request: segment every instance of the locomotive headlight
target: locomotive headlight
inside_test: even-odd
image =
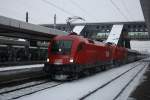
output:
[[[49,62],[49,58],[47,58],[47,62]]]
[[[74,60],[72,59],[70,59],[70,63],[73,63]]]

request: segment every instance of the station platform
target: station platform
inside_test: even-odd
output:
[[[150,100],[150,64],[148,68],[147,69],[147,70],[144,75],[141,79],[141,83],[131,94],[128,100]]]
[[[41,68],[45,65],[43,64],[31,64],[33,65],[28,65],[14,66],[6,67],[0,68],[0,72],[8,71],[19,70],[24,69],[37,68]]]
[[[43,69],[44,64],[31,64],[33,65],[29,65],[13,66],[0,68],[0,85],[2,85],[4,83],[11,83],[13,81],[17,82],[17,83],[14,84],[18,84],[18,83],[18,79],[19,81],[23,80],[27,80],[33,77],[39,76],[40,75],[44,75],[44,73],[42,69]]]

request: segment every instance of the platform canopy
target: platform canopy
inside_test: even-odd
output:
[[[29,39],[44,40],[48,40],[53,37],[57,35],[63,35],[67,34],[67,32],[58,30],[56,29],[48,28],[43,26],[32,24],[17,20],[9,18],[2,16],[0,16],[0,35],[3,36],[17,37],[22,38]]]

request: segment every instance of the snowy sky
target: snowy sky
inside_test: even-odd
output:
[[[29,20],[30,23],[39,24],[53,23],[53,17],[55,13],[57,16],[57,23],[64,23],[67,17],[74,16],[79,16],[84,18],[85,20],[86,18],[86,22],[103,22],[126,21],[144,21],[144,19],[139,0],[0,0],[0,15],[16,19],[24,21],[25,19],[25,12],[28,11],[30,19]]]

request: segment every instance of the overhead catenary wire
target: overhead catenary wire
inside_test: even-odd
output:
[[[47,0],[40,0],[47,4],[52,6],[56,8],[64,13],[66,13],[68,15],[75,16],[73,13],[66,10],[62,8],[51,2]]]
[[[34,12],[32,11],[32,14],[31,11],[29,10],[29,8],[34,9],[35,7],[31,5],[31,3],[30,2],[27,2],[25,0],[19,0],[19,2],[21,2],[22,4],[26,8],[27,7],[28,8],[28,12],[29,12],[30,16],[29,16],[30,18],[29,19],[34,21],[37,22],[43,18],[39,16],[36,16],[36,17],[32,17],[32,15],[35,11]],[[50,16],[51,19],[53,19],[53,16]],[[53,20],[50,20],[53,21]],[[21,1],[22,1],[22,2]],[[25,5],[24,5],[25,4]]]
[[[15,19],[22,20],[20,21],[25,21],[26,17],[25,14],[26,16],[26,11],[22,12],[23,11],[17,11],[19,10],[15,9],[16,10],[8,8],[0,7],[1,9],[9,12],[10,13],[12,13],[12,17]],[[30,15],[29,16],[29,24],[31,20],[37,22],[38,22],[39,18],[38,19],[34,17],[34,18]],[[28,13],[30,14],[30,12]],[[1,15],[2,15],[2,14],[1,13]]]
[[[76,7],[86,14],[87,14],[86,9],[85,11],[82,7],[81,8],[79,4],[72,0],[67,0],[69,1],[73,4],[72,5],[76,6]]]
[[[73,0],[69,0],[71,3],[81,10],[85,13],[88,13],[86,10],[81,7],[78,3]]]
[[[87,11],[86,9],[85,9],[79,5],[80,4],[73,0],[67,0],[70,1],[72,4],[77,7],[78,9],[80,9],[83,13],[86,14],[87,16],[84,17],[89,17],[93,19],[96,19],[98,21],[98,19],[96,17],[92,16],[91,15],[94,15]],[[90,16],[89,16],[90,15]]]
[[[123,13],[117,5],[113,0],[110,0],[111,3],[121,15],[123,18],[124,16],[124,18],[127,22],[128,20],[127,16]]]
[[[72,2],[73,5],[77,7],[77,9],[81,9],[79,10],[83,12],[85,16],[82,17],[86,19],[85,17],[89,17],[89,18],[97,20],[97,17],[95,15],[91,14],[93,12],[89,12],[86,8],[83,7],[85,6],[80,5],[82,4],[77,1],[73,0],[68,0],[68,2]],[[133,17],[132,16],[128,16],[132,14],[129,12],[129,9],[128,9],[126,4],[122,5],[122,7],[123,5],[125,10],[126,8],[126,12],[130,13],[127,17],[126,13],[127,14],[128,13],[123,12],[122,9],[119,8],[121,8],[119,4],[118,6],[114,0],[110,0],[112,5],[115,7],[113,8],[117,10],[116,11],[120,13],[122,17],[126,19],[127,21],[131,19],[130,17],[132,17],[133,20]],[[58,9],[60,11],[68,15],[73,16],[78,16],[76,15],[72,14],[75,13],[58,5],[57,6],[57,2],[53,2],[50,0],[41,0],[42,2],[47,4]],[[29,14],[31,14],[30,17],[29,15],[31,22],[32,20],[36,22],[37,22],[43,18],[39,18],[39,16],[34,17],[32,16],[33,12],[32,14],[29,10]],[[15,16],[20,16],[17,14],[20,14],[21,18],[22,17],[24,16],[24,20],[25,18],[25,12],[21,12],[17,10],[16,11],[20,12],[18,13],[16,13]],[[26,6],[28,6],[28,8],[32,8],[32,7],[31,3],[28,3],[28,1]],[[26,3],[25,2],[24,0],[20,0],[22,1],[22,4]],[[51,15],[50,17],[53,19],[53,18]],[[124,1],[121,2],[124,3]],[[24,4],[23,6],[25,6]],[[11,8],[10,10],[12,10]]]
[[[134,19],[133,16],[131,16],[130,12],[124,0],[121,0],[122,4],[124,8],[128,14],[128,15],[132,21]]]

